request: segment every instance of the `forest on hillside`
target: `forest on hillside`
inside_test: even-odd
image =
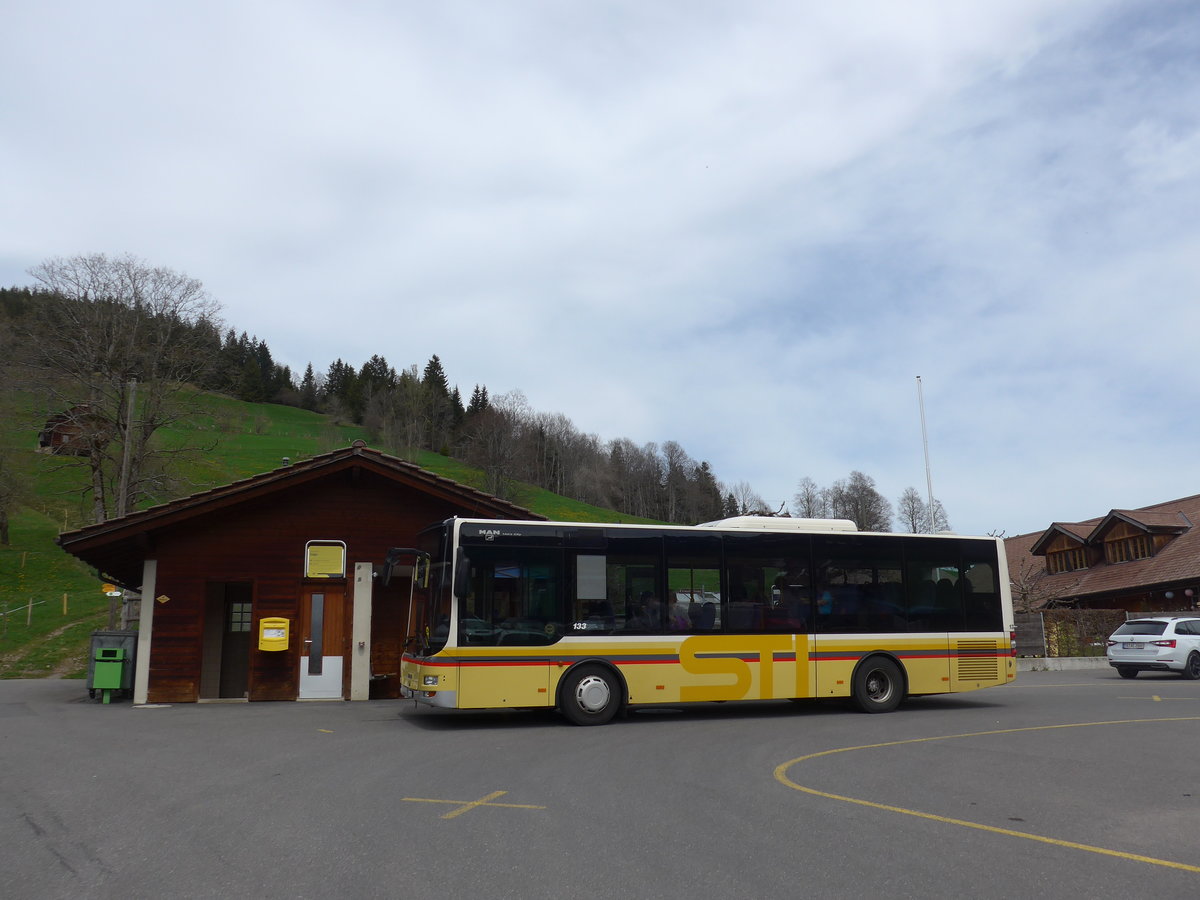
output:
[[[506,498],[519,481],[627,515],[691,524],[739,514],[786,515],[785,507],[770,508],[748,483],[722,484],[707,461],[693,459],[677,441],[638,444],[624,437],[606,439],[580,431],[564,413],[533,411],[520,390],[492,396],[485,385],[475,383],[466,402],[434,352],[422,368],[414,363],[398,369],[379,353],[357,368],[339,358],[320,371],[310,363],[300,375],[277,363],[266,341],[223,324],[219,305],[196,279],[128,257],[94,255],[48,260],[30,271],[37,284],[0,290],[0,383],[35,391],[44,398],[45,416],[57,415],[76,433],[77,453],[88,458],[93,519],[98,522],[133,509],[161,483],[173,452],[155,440],[158,430],[189,415],[188,390],[193,387],[251,402],[273,402],[324,413],[341,422],[363,425],[377,448],[405,458],[422,449],[457,458],[483,471],[488,492]],[[894,511],[867,475],[856,472],[824,489],[804,477],[792,506],[798,515],[853,518],[864,530],[890,530]],[[935,502],[933,523],[918,493],[909,487],[898,503],[902,530],[919,531],[949,524]],[[3,462],[0,458],[0,513],[5,508]]]

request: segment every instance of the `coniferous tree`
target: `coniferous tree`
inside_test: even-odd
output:
[[[316,411],[318,404],[318,395],[316,381],[311,361],[307,366],[300,384],[299,401],[301,408],[311,411]]]
[[[421,381],[424,392],[424,413],[426,432],[425,442],[426,449],[438,451],[448,443],[453,416],[453,411],[448,381],[438,355],[434,354],[426,364]]]
[[[461,429],[465,415],[465,409],[462,400],[461,394],[457,385],[455,385],[451,392],[450,400],[451,404],[451,423],[450,428],[451,432],[456,434]]]
[[[397,382],[397,374],[394,368],[390,366],[385,358],[379,355],[373,355],[362,367],[358,375],[358,379],[364,399],[379,393],[385,392],[395,387]]]
[[[336,417],[341,417],[353,422],[361,421],[362,406],[357,374],[352,367],[339,358],[330,365],[326,378],[325,395],[325,407],[327,412]]]
[[[475,384],[470,401],[466,411],[466,416],[470,417],[479,413],[487,409],[489,405],[488,393],[486,387]]]
[[[238,399],[247,402],[261,402],[266,399],[266,395],[261,370],[257,360],[252,356],[247,356],[243,364],[235,389],[235,394]]]

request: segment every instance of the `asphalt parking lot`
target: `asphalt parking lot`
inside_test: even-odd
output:
[[[1200,891],[1200,683],[1146,674],[1125,682],[1109,669],[1022,673],[1016,684],[966,695],[911,700],[894,714],[867,716],[833,703],[728,703],[641,711],[601,728],[571,727],[551,712],[449,713],[398,701],[189,705],[149,708],[89,701],[82,681],[0,681],[0,841],[4,862],[4,897],[200,897],[433,896],[546,897],[989,896],[1195,897]]]

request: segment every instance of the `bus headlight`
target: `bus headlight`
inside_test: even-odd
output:
[[[436,686],[439,680],[439,676],[435,675],[424,675],[422,682],[424,686]]]

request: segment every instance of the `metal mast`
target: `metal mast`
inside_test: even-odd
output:
[[[933,532],[935,517],[928,444],[921,375],[916,377],[919,405],[924,454],[927,486],[928,518],[928,531]]]

